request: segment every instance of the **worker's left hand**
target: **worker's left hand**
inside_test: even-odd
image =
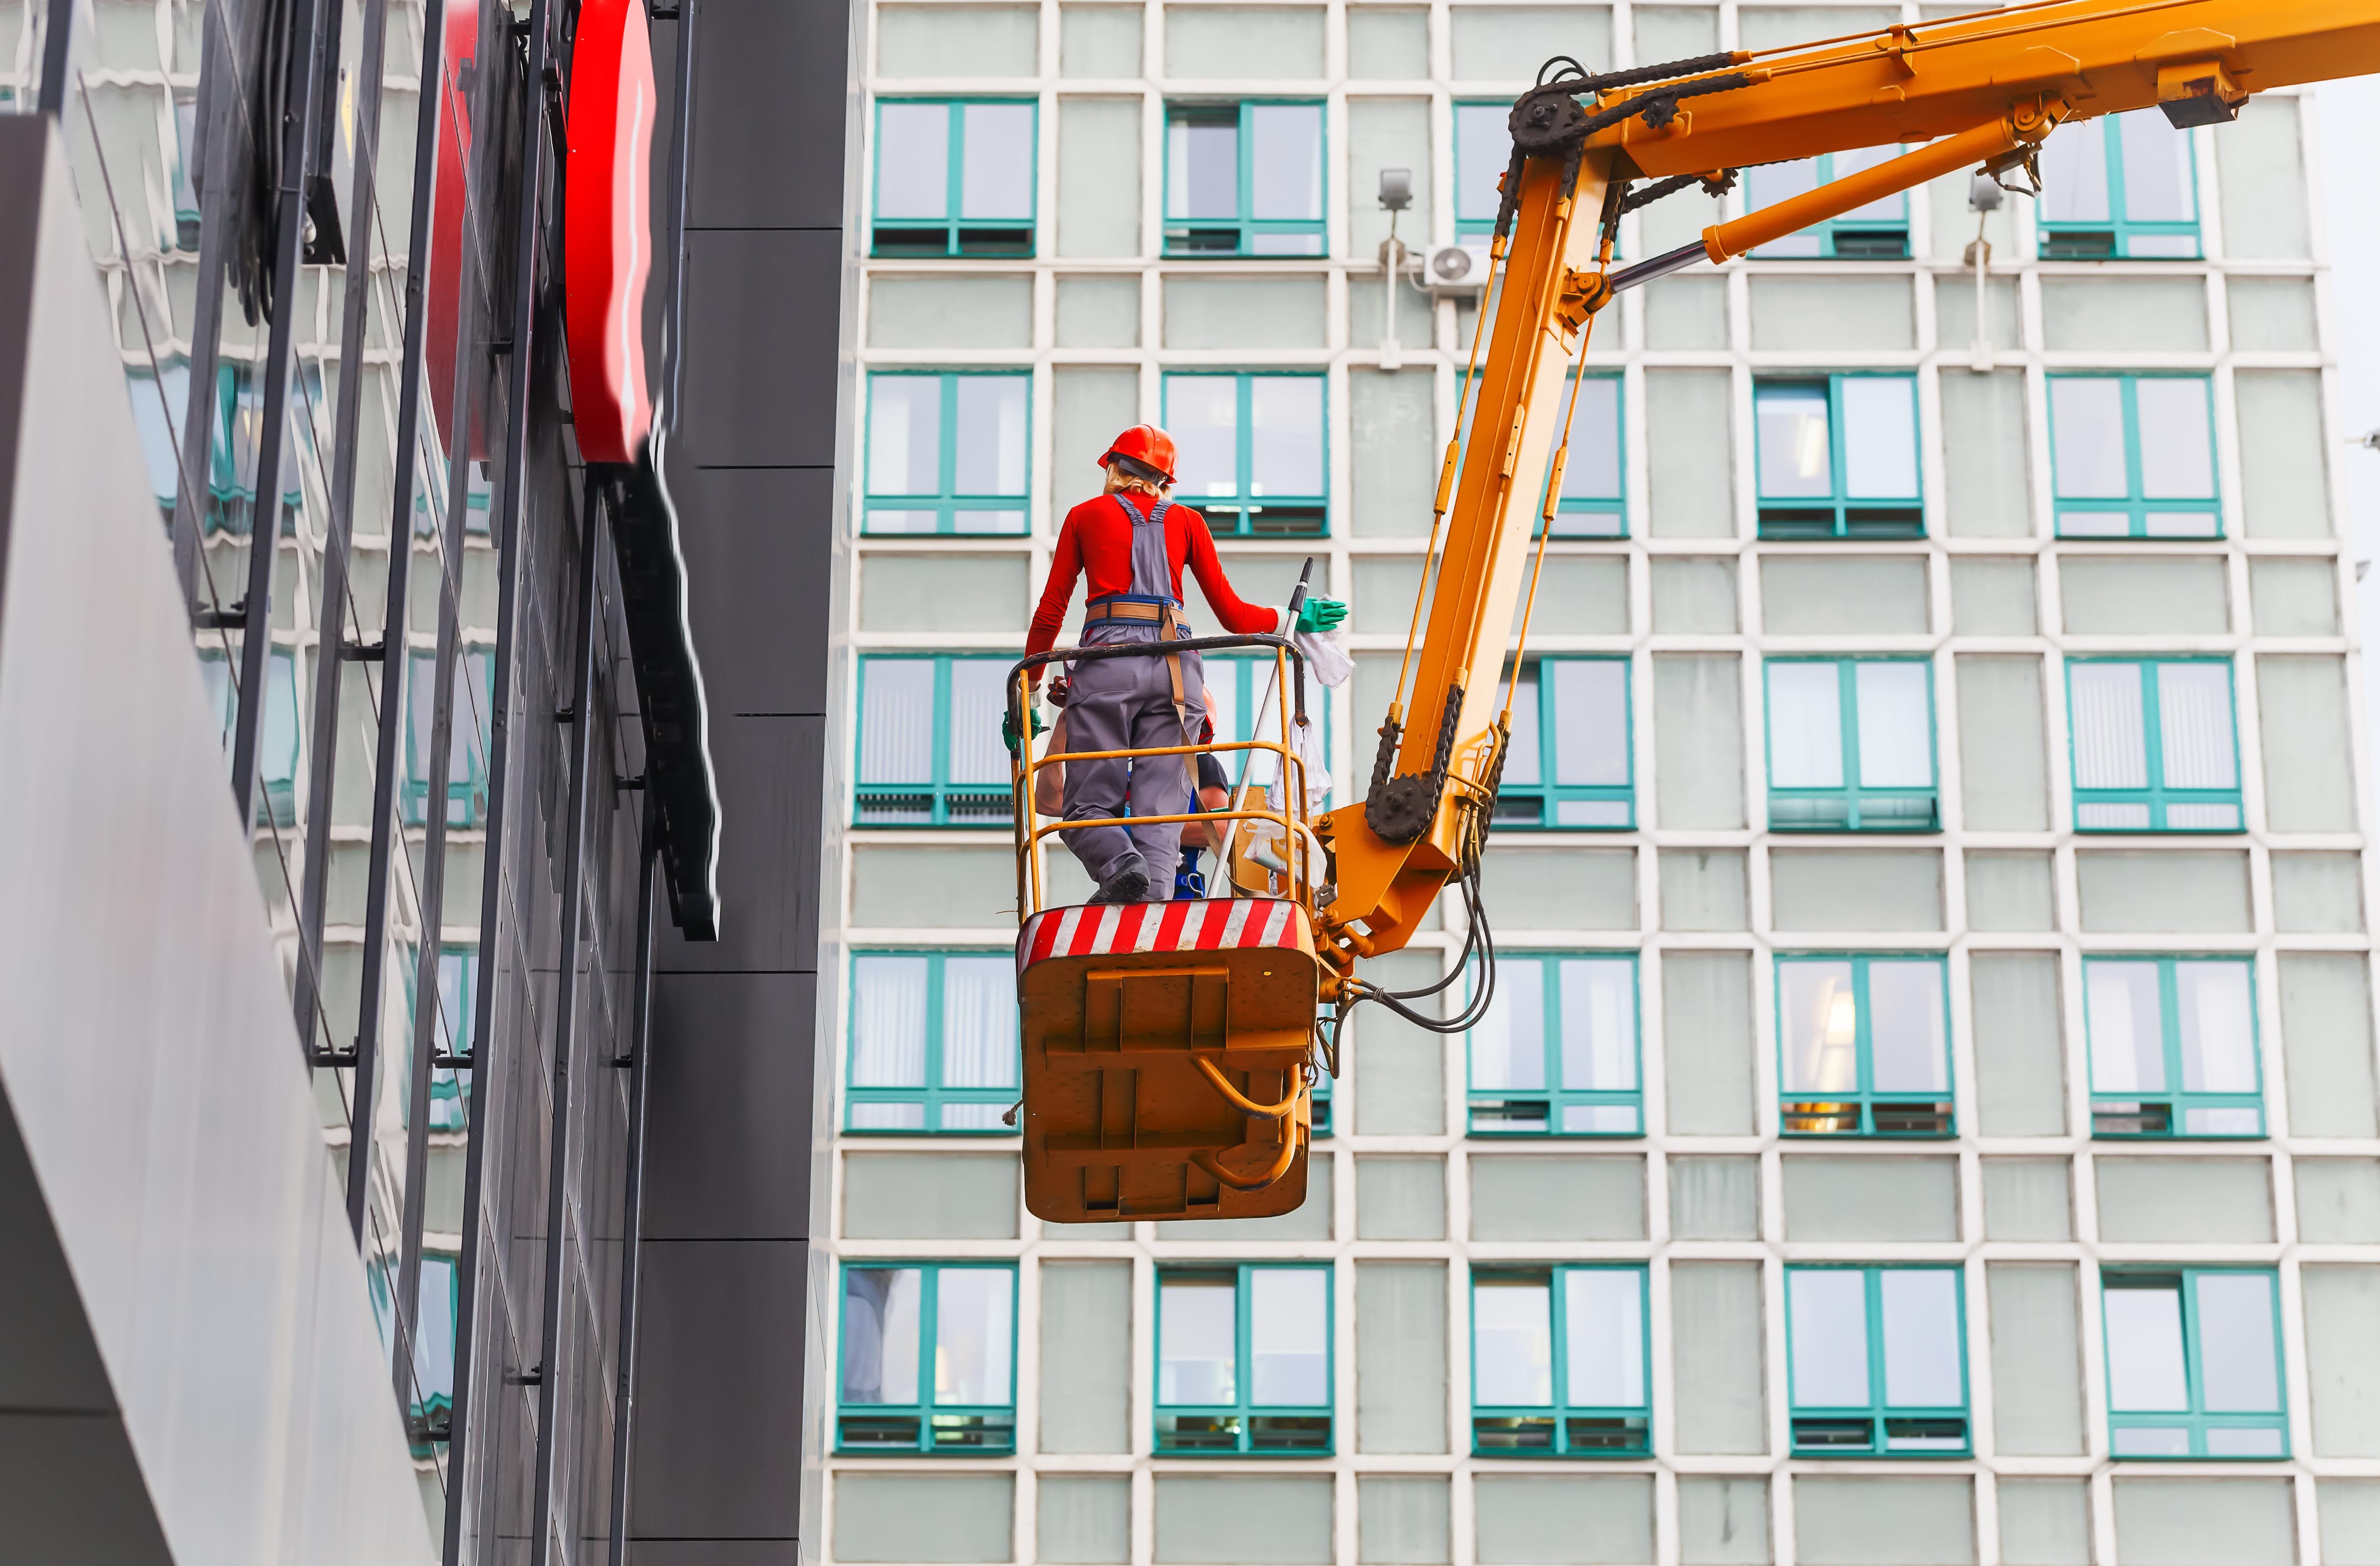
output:
[[[1342,601],[1327,597],[1308,596],[1303,602],[1297,614],[1295,628],[1300,634],[1318,635],[1327,633],[1338,626],[1346,617],[1348,606]]]
[[[1010,753],[1014,756],[1020,748],[1020,738],[1013,714],[1004,714],[1002,730],[1003,741]],[[1037,736],[1046,730],[1036,706],[1026,708],[1030,737]]]

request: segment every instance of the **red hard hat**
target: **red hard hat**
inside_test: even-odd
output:
[[[1130,427],[1117,436],[1099,463],[1103,468],[1119,455],[1140,463],[1160,473],[1169,485],[1175,481],[1176,451],[1172,438],[1160,427],[1144,423]]]

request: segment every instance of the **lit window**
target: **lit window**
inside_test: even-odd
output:
[[[1037,106],[1029,102],[886,101],[879,103],[873,253],[879,257],[1030,256],[1034,248]]]
[[[1318,374],[1224,373],[1168,374],[1164,379],[1162,419],[1176,443],[1178,481],[1173,498],[1201,511],[1215,535],[1314,536],[1326,531],[1328,511],[1326,380]]]
[[[1519,690],[1512,696],[1512,731],[1494,808],[1494,823],[1500,828],[1625,830],[1633,828],[1631,727],[1630,662],[1624,658],[1548,658],[1533,661],[1521,671]]]
[[[1895,193],[1756,248],[1749,253],[1755,259],[1824,258],[1840,260],[1905,260],[1910,255],[1907,194]],[[1903,148],[1888,144],[1744,169],[1746,211],[1759,211],[1902,155]]]
[[[1639,1135],[1643,1130],[1636,962],[1628,954],[1538,955],[1498,953],[1495,969],[1496,991],[1486,1017],[1469,1034],[1468,1129],[1473,1135]]]
[[[1781,1118],[1785,1134],[1888,1136],[1951,1135],[1954,1123],[1946,1014],[1947,965],[1939,956],[1864,956],[1779,957],[1778,964]]]
[[[866,953],[854,956],[845,1125],[852,1132],[1014,1135],[1002,1117],[1018,1098],[1019,1049],[1014,963],[1008,953]]]
[[[870,375],[864,532],[871,534],[1023,534],[1026,529],[1030,378],[1026,373],[889,372]]]
[[[291,649],[275,648],[269,657],[264,677],[266,698],[257,748],[257,784],[256,824],[285,828],[294,825],[297,816],[295,793],[299,750],[295,655]],[[228,764],[238,702],[233,687],[238,674],[231,661],[219,653],[202,652],[199,659],[204,685],[219,725],[219,735]]]
[[[1787,1269],[1791,1447],[1794,1456],[1965,1456],[1970,1449],[1961,1273],[1954,1267],[1866,1267],[1800,1266]]]
[[[1923,659],[1771,660],[1767,662],[1769,822],[1772,831],[1928,832],[1938,829],[1930,663]]]
[[[1323,1457],[1332,1451],[1330,1269],[1327,1266],[1245,1265],[1161,1269],[1158,1278],[1156,1451],[1161,1454],[1272,1454]]]
[[[2257,1137],[2265,1135],[2251,961],[2244,958],[2094,958],[2084,961],[2084,979],[2095,1135],[2111,1136]]]
[[[1472,1287],[1474,1453],[1478,1456],[1645,1456],[1649,1451],[1646,1270],[1640,1266],[1588,1266],[1475,1269]]]
[[[1007,826],[1013,815],[1011,759],[1001,735],[1009,660],[998,657],[872,655],[860,659],[856,824],[866,826]]]
[[[2189,131],[2175,129],[2159,112],[2142,110],[2064,126],[2043,145],[2041,162],[2044,189],[2040,201],[2040,254],[2046,260],[2196,259],[2200,256],[2193,153]]]
[[[2239,832],[2242,824],[2230,662],[2219,659],[2068,661],[2076,830],[2087,832]]]
[[[2214,467],[2214,431],[2210,382],[2200,376],[2125,376],[2051,375],[2048,383],[2057,531],[2062,537],[2216,538],[2222,534],[2222,516]]]
[[[449,758],[445,816],[448,826],[468,828],[481,825],[486,807],[487,762],[492,700],[491,654],[485,649],[458,649],[452,670]],[[430,791],[427,774],[435,724],[435,653],[415,652],[407,689],[408,714],[406,785],[401,805],[407,825],[420,826],[426,819]]]
[[[1922,536],[1924,527],[1918,467],[1915,382],[1905,375],[1844,374],[1830,377],[1757,382],[1754,392],[1760,536],[1770,539],[1910,538]]]
[[[2105,1271],[2103,1277],[2112,1456],[2131,1459],[2280,1459],[2289,1455],[2274,1272],[2266,1270],[2186,1269],[2163,1272]]]
[[[1315,103],[1249,101],[1236,103],[1169,105],[1167,112],[1164,249],[1169,256],[1323,256],[1326,245],[1323,105]]]
[[[1513,105],[1509,101],[1454,104],[1455,206],[1457,242],[1477,241],[1483,248],[1492,234],[1501,198],[1500,181],[1508,170],[1512,148],[1509,122]]]
[[[1014,1449],[1014,1269],[1007,1264],[847,1264],[844,1280],[837,1447],[842,1452],[926,1453],[969,1456],[1005,1454]]]

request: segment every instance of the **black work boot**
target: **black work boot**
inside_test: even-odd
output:
[[[1148,886],[1144,862],[1136,856],[1129,859],[1105,881],[1089,900],[1090,904],[1132,904],[1147,901]]]

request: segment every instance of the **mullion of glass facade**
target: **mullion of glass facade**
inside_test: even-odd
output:
[[[1961,1269],[1954,1266],[1878,1267],[1805,1265],[1786,1268],[1790,1417],[1793,1456],[1966,1457],[1971,1451]]]
[[[1898,373],[1850,372],[1827,376],[1784,377],[1756,381],[1754,391],[1759,535],[1773,540],[1922,538],[1924,520],[1917,451],[1917,407],[1914,377]]]
[[[1949,983],[1947,961],[1927,955],[1800,954],[1777,959],[1781,1130],[1788,1135],[1942,1136],[1956,1134],[1947,1021]]]
[[[1324,104],[1309,100],[1258,99],[1211,104],[1176,103],[1167,105],[1164,247],[1167,256],[1321,257],[1327,245]]]
[[[1009,1262],[852,1263],[844,1266],[835,1451],[854,1454],[923,1454],[970,1457],[1003,1455],[1015,1450],[1014,1346],[1015,1267]]]
[[[1545,658],[1532,661],[1520,674],[1520,690],[1512,698],[1512,731],[1500,779],[1493,818],[1498,828],[1625,832],[1633,828],[1631,662],[1626,658]]]
[[[1038,104],[1029,100],[899,100],[878,101],[875,164],[876,213],[871,237],[872,254],[889,258],[965,256],[1028,257],[1033,254]]]
[[[1311,372],[1172,372],[1164,377],[1162,420],[1177,443],[1177,484],[1172,498],[1199,510],[1215,536],[1310,537],[1326,533],[1329,513],[1327,378]]]
[[[1643,1134],[1640,1030],[1641,1004],[1636,960],[1632,953],[1498,953],[1497,992],[1487,1017],[1468,1034],[1468,1134],[1476,1136],[1635,1136]]]
[[[1158,1273],[1155,1452],[1163,1455],[1321,1457],[1333,1452],[1331,1268],[1327,1264],[1285,1263],[1168,1267]]]
[[[1910,253],[1907,194],[1899,193],[1873,201],[1834,219],[1820,222],[1750,251],[1754,259],[1907,260]],[[1757,211],[1900,156],[1904,149],[1891,144],[1744,169],[1746,211]]]
[[[881,654],[860,658],[855,824],[859,826],[1006,827],[1014,812],[1010,759],[1000,734],[1005,676],[1013,662],[1005,657]]]
[[[1014,964],[1006,953],[861,952],[854,954],[844,1125],[853,1134],[1014,1135],[1017,1132],[1001,1118],[1017,1099],[1019,1069]]]
[[[492,664],[485,649],[460,649],[454,663],[449,773],[445,791],[447,825],[471,829],[481,824],[486,806],[488,728],[492,720]],[[406,686],[409,721],[407,727],[407,770],[402,806],[406,825],[419,826],[425,820],[431,789],[426,774],[431,744],[436,694],[435,654],[419,650],[412,655],[413,673]]]
[[[1771,659],[1765,664],[1769,827],[1776,832],[1932,832],[1939,829],[1931,662],[1923,659]]]
[[[878,371],[868,375],[868,426],[862,532],[872,535],[1023,535],[1026,531],[1031,431],[1029,371]]]
[[[2094,1135],[2104,1137],[2258,1138],[2265,1135],[2252,962],[2246,957],[2086,957],[2083,969]]]
[[[2081,832],[2234,832],[2244,829],[2230,660],[2221,657],[2148,660],[2069,658],[2067,667],[2076,831]]]
[[[2039,252],[2043,260],[2073,261],[2165,259],[2197,260],[2202,253],[2196,206],[2194,152],[2191,132],[2171,127],[2155,110],[2142,110],[2065,126],[2044,144],[2041,162],[2044,186],[2038,217]]]
[[[1534,1268],[1475,1268],[1472,1279],[1472,1452],[1478,1457],[1642,1458],[1650,1451],[1648,1269],[1634,1264],[1587,1264]]]
[[[2220,538],[2224,524],[2215,469],[2215,431],[2211,381],[2200,375],[2131,375],[2092,372],[2048,376],[2053,494],[2059,537]]]
[[[2162,1270],[2105,1269],[2102,1275],[2104,1346],[2107,1366],[2111,1455],[2121,1460],[2280,1460],[2289,1455],[2276,1273],[2263,1269],[2186,1268]]]

